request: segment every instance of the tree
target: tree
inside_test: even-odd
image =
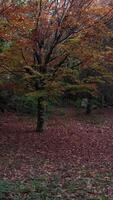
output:
[[[76,84],[75,86],[75,90],[72,90],[73,94],[79,93],[78,94],[80,96],[87,97],[88,101],[86,112],[86,113],[90,113],[89,110],[91,111],[90,106],[91,108],[91,94],[100,95],[101,93],[100,86],[104,85],[113,84],[113,76],[112,63],[110,66],[110,57],[108,56],[108,63],[106,59],[105,59],[107,55],[110,55],[110,48],[107,47],[108,43],[112,45],[112,31],[110,31],[108,24],[112,22],[112,17],[113,13],[109,10],[112,10],[111,5],[108,9],[108,6],[103,8],[103,6],[99,6],[95,8],[92,8],[95,10],[95,14],[100,20],[92,27],[90,27],[80,34],[75,38],[70,39],[70,41],[67,41],[67,45],[65,49],[70,54],[73,59],[78,59],[79,69],[78,68],[79,74],[79,83],[82,87],[79,88],[79,92],[76,89]],[[103,15],[102,11],[107,13],[107,19],[105,16],[103,19]],[[109,41],[109,38],[111,42],[107,42]],[[75,46],[75,51],[74,49]]]
[[[62,72],[62,76],[65,72],[65,68],[62,64],[65,62],[69,55],[62,47],[66,46],[65,44],[72,39],[78,37],[79,34],[91,31],[93,26],[100,20],[96,14],[95,16],[95,9],[93,8],[95,1],[91,0],[54,0],[48,1],[50,0],[32,0],[30,1],[24,1],[24,3],[17,3],[16,1],[12,1],[11,3],[4,5],[4,8],[1,14],[0,28],[1,27],[0,35],[4,40],[11,41],[11,48],[17,48],[12,57],[17,53],[21,54],[20,66],[21,66],[20,70],[14,69],[13,70],[13,66],[6,67],[6,65],[2,65],[4,69],[11,71],[14,73],[21,71],[22,75],[29,83],[31,91],[37,92],[38,94],[37,131],[42,133],[44,122],[44,102],[49,95],[54,93],[57,94],[64,89],[64,84],[62,85],[62,81],[61,70]],[[76,46],[72,46],[74,50]],[[103,10],[103,16],[105,13]],[[8,9],[5,7],[8,6]]]

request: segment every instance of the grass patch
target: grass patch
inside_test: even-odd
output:
[[[61,177],[57,176],[52,177],[51,179],[47,179],[47,177],[44,178],[44,177],[34,180],[23,182],[16,181],[16,182],[5,181],[1,180],[0,183],[0,200],[76,200],[74,199],[81,200],[109,200],[108,193],[107,195],[107,190],[108,184],[109,186],[108,180],[104,179],[103,175],[96,174],[94,178],[91,178],[83,176],[76,180],[67,180],[63,183],[62,184]],[[107,174],[107,178],[111,178],[111,174]],[[111,180],[111,184],[112,186],[112,182]]]

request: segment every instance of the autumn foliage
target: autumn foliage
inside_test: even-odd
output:
[[[109,75],[107,68],[103,63],[103,56],[106,50],[103,49],[103,45],[105,37],[112,37],[112,36],[106,24],[112,18],[112,9],[109,5],[104,7],[99,5],[98,6],[96,1],[88,0],[79,0],[75,1],[73,0],[65,1],[67,0],[54,1],[42,0],[38,1],[33,0],[21,2],[17,1],[1,1],[0,20],[0,37],[9,44],[9,48],[0,55],[1,72],[6,71],[14,74],[19,74],[24,81],[22,88],[27,87],[27,92],[37,95],[38,107],[38,112],[37,116],[38,120],[37,125],[37,131],[43,131],[44,116],[43,118],[44,110],[44,102],[51,97],[56,96],[65,91],[65,89],[73,87],[76,93],[76,86],[90,88],[90,90],[95,90],[98,82],[108,79],[112,80],[112,75]],[[71,56],[79,66],[84,75],[84,69],[88,69],[88,71],[94,72],[93,75],[89,75],[82,79],[78,78],[75,74],[73,80],[73,73],[78,70],[67,68],[65,64]],[[73,84],[64,84],[64,77],[68,76],[72,79]],[[110,54],[108,54],[109,58]]]
[[[21,199],[38,200],[48,199],[55,200],[83,200],[94,199],[107,200],[113,199],[113,98],[113,5],[111,0],[106,1],[104,0],[0,0],[0,180],[0,199],[9,200]]]

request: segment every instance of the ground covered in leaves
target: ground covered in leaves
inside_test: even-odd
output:
[[[35,131],[35,120],[27,116],[23,116],[20,114],[6,113],[0,117],[0,200],[51,200],[113,200],[113,109],[110,108],[102,110],[96,111],[90,116],[86,116],[83,112],[79,113],[75,112],[73,109],[61,110],[59,114],[56,110],[56,115],[48,120],[47,121],[43,135],[38,135]]]

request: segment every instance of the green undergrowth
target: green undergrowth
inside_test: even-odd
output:
[[[107,192],[109,187],[112,187],[113,181],[113,175],[111,174],[106,174],[106,176],[105,176],[98,174],[92,175],[95,177],[88,177],[87,178],[85,174],[83,175],[78,178],[74,178],[76,179],[74,180],[68,178],[63,181],[61,179],[58,175],[53,177],[49,179],[45,176],[35,180],[21,181],[16,181],[14,182],[3,180],[0,181],[0,200],[111,200],[109,194],[106,194],[109,192]]]

